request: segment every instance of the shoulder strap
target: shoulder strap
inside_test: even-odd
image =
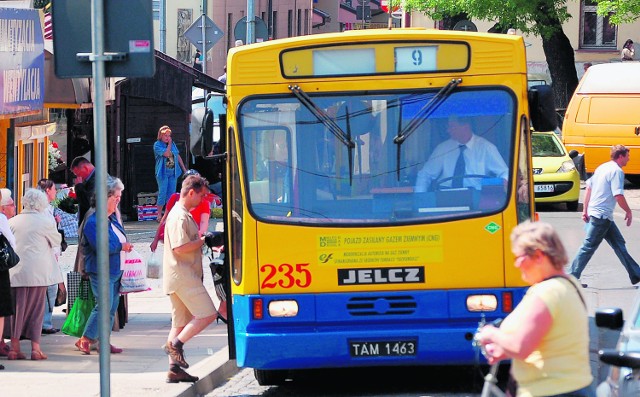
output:
[[[564,276],[560,275],[556,275],[545,279],[545,281],[548,280],[556,278],[561,278],[566,280],[576,291],[579,297],[585,308],[586,310],[587,308],[587,306],[585,302],[579,289],[578,288],[571,280]]]

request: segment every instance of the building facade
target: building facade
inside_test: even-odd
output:
[[[566,4],[568,12],[573,17],[563,24],[563,30],[570,41],[575,53],[576,70],[580,79],[584,71],[584,63],[594,64],[620,61],[620,52],[625,41],[630,38],[637,44],[640,40],[640,20],[633,23],[616,26],[610,24],[607,17],[598,16],[596,12],[597,4],[596,0],[569,0]],[[533,75],[545,75],[550,79],[549,73],[542,45],[542,40],[537,36],[524,35],[529,69],[529,73]],[[413,12],[411,16],[411,26],[419,26],[429,28],[438,28],[438,23],[420,13]],[[477,27],[478,31],[486,32],[494,25],[495,21],[481,21],[471,20]],[[637,60],[640,56],[636,55]]]
[[[213,21],[223,34],[208,52],[204,53],[205,73],[215,78],[223,74],[228,50],[236,45],[237,39],[246,44],[246,29],[247,1],[241,0],[154,0],[154,29],[156,33],[155,42],[157,49],[178,60],[192,65],[196,47],[184,36],[184,32],[204,14]],[[257,42],[278,38],[312,34],[313,0],[253,0],[255,23],[255,37]],[[167,5],[163,11],[163,1]]]

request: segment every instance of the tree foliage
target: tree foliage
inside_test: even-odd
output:
[[[640,15],[640,0],[598,0],[597,13],[602,16],[610,16],[609,22],[616,25],[632,22],[638,19]]]
[[[36,9],[41,9],[48,5],[50,2],[50,0],[34,0],[33,3],[33,8]]]
[[[578,82],[573,48],[563,30],[562,24],[572,17],[567,10],[566,0],[404,0],[406,11],[416,11],[421,12],[435,20],[443,20],[454,15],[465,14],[471,19],[494,22],[497,31],[503,31],[507,28],[514,28],[524,33],[541,37],[545,56],[553,82],[553,88],[557,107],[566,107],[569,100]],[[630,0],[636,3],[640,0]]]
[[[405,0],[405,6],[407,10],[419,11],[437,20],[442,20],[444,17],[461,13],[466,13],[470,18],[479,20],[496,22],[503,26],[511,27],[527,33],[542,37],[548,37],[557,31],[565,21],[571,18],[566,6],[566,0],[429,0]],[[557,20],[560,26],[541,23],[551,18]]]

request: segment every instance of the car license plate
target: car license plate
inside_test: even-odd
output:
[[[364,341],[350,342],[350,353],[352,357],[369,357],[392,356],[417,356],[417,340],[397,340],[395,341]]]
[[[554,192],[554,185],[552,184],[539,184],[541,185],[536,184],[535,186],[534,184],[534,192],[538,193],[545,192]]]

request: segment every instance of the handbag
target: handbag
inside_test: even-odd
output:
[[[58,283],[58,287],[54,306],[56,307],[61,306],[65,304],[67,299],[67,291],[65,287],[64,282],[60,282],[62,283]]]
[[[509,376],[506,387],[506,396],[509,397],[516,397],[517,394],[518,384],[517,382],[511,373],[509,373]]]
[[[68,247],[68,244],[65,239],[65,233],[63,229],[58,229],[59,234],[60,232],[61,238],[61,242],[60,244],[61,252],[65,252]]]
[[[0,234],[0,271],[6,271],[12,268],[18,264],[20,260],[18,255],[13,248],[7,239],[3,234]]]
[[[63,325],[61,330],[64,334],[77,337],[81,337],[82,336],[89,317],[95,305],[95,300],[91,290],[89,281],[81,279],[80,286],[80,292],[73,305]]]
[[[124,263],[122,267],[123,273],[121,278],[120,293],[123,294],[147,291],[151,289],[148,285],[146,264],[144,258],[135,250],[126,253]]]
[[[67,274],[67,286],[66,284],[67,292],[67,310],[66,312],[68,317],[71,310],[76,299],[80,293],[80,287],[82,279],[82,273],[74,271],[69,271]]]

